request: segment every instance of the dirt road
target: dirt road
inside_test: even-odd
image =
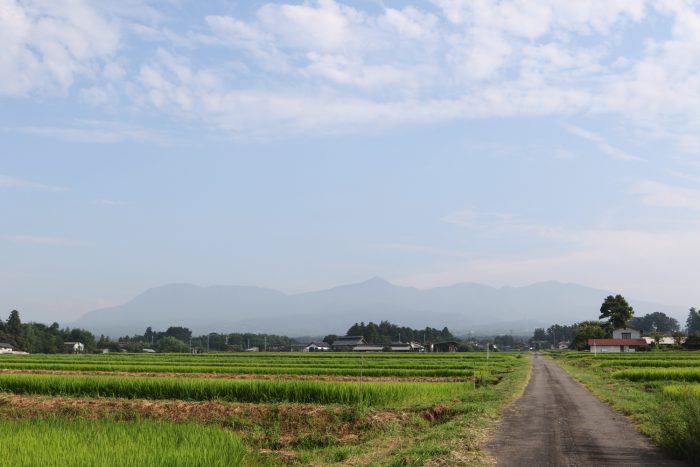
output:
[[[682,466],[686,464],[670,460],[637,431],[626,417],[617,413],[590,393],[584,386],[574,380],[552,361],[534,354],[531,379],[523,395],[508,408],[487,445],[488,452],[495,457],[498,466]]]

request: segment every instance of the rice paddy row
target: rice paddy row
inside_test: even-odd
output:
[[[232,380],[189,378],[151,377],[130,377],[90,375],[1,374],[0,379],[0,392],[63,396],[156,399],[175,399],[191,401],[214,400],[234,402],[262,402],[271,403],[282,402],[353,405],[362,403],[368,406],[383,406],[457,398],[473,388],[472,384],[460,383],[375,382],[351,382],[292,380]]]

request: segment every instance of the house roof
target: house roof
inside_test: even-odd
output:
[[[359,345],[365,343],[363,336],[343,336],[338,338],[333,342],[333,346],[341,345],[345,346],[354,345]]]
[[[588,339],[588,345],[590,346],[594,345],[599,346],[616,346],[621,345],[646,346],[647,342],[642,338],[638,339]]]
[[[379,345],[359,345],[353,348],[354,351],[381,351],[383,350],[383,346]]]
[[[0,347],[5,348],[14,348],[14,346],[8,343],[0,343]]]
[[[312,342],[305,346],[307,347],[311,347],[309,346],[313,345],[317,347],[331,347],[329,346],[331,345],[326,342]]]

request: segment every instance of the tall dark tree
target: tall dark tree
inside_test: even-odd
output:
[[[606,319],[609,327],[613,329],[626,327],[627,322],[632,318],[634,311],[623,296],[619,294],[613,297],[612,294],[606,298],[601,306],[599,319]]]
[[[686,323],[687,331],[689,335],[694,334],[700,334],[700,310],[696,310],[694,307],[690,307],[689,314]]]
[[[20,337],[22,333],[22,325],[18,310],[12,310],[5,325],[5,332],[10,335],[16,338]]]

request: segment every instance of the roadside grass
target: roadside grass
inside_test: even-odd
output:
[[[665,364],[663,369],[640,369],[638,364],[634,365],[634,369],[625,369],[624,360],[641,363],[649,354],[638,354],[634,357],[609,357],[610,365],[606,356],[599,357],[585,354],[550,353],[556,362],[572,376],[587,387],[594,395],[607,402],[617,410],[629,416],[641,432],[649,436],[653,442],[673,456],[697,464],[700,457],[700,387],[697,383],[679,383],[689,379],[687,375],[693,372],[683,365],[675,369]],[[678,354],[680,362],[700,355]],[[662,359],[667,362],[673,361],[673,353],[667,352]]]

